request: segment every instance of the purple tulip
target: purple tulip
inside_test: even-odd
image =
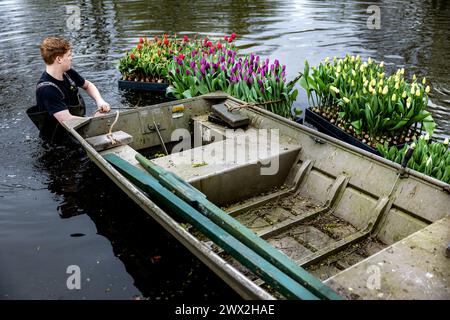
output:
[[[206,61],[207,60],[203,57],[201,60],[201,65],[205,65]]]
[[[180,73],[180,69],[178,68],[176,68],[176,74],[179,74]]]
[[[232,52],[231,50],[228,50],[228,54],[227,52],[228,56],[230,56],[231,57],[233,53]]]
[[[249,84],[252,85],[253,83],[253,79],[254,78],[250,77],[248,79]]]
[[[259,55],[258,57],[257,55],[255,60],[257,64],[258,63],[260,59]]]
[[[272,64],[270,67],[270,69],[273,73],[275,67],[276,66]]]
[[[189,76],[190,74],[190,72],[187,68],[186,73],[186,75]]]
[[[215,68],[211,68],[211,74],[214,74],[215,72]]]
[[[269,63],[269,58],[266,58],[265,63],[265,65],[268,65]]]
[[[274,65],[278,67],[279,65],[279,61],[276,59],[275,58]]]
[[[190,66],[193,70],[195,67],[195,61],[191,61],[190,64]]]
[[[222,65],[221,68],[222,71],[225,71],[226,69],[224,65]]]
[[[286,65],[283,65],[282,67],[282,71],[285,71],[286,67]]]
[[[257,81],[260,86],[262,87],[263,85],[263,83],[261,79],[260,79]]]
[[[209,69],[211,65],[210,64],[208,61],[205,66],[205,69]]]
[[[205,74],[205,65],[202,64],[200,70],[202,74]]]
[[[183,65],[183,60],[182,59],[178,59],[178,63],[179,65]]]
[[[223,56],[220,57],[220,62],[223,62],[221,63],[225,62],[225,57]]]
[[[285,71],[282,71],[281,76],[284,80],[285,77]]]
[[[200,76],[198,77],[201,82],[203,78],[202,75],[198,75]]]
[[[277,75],[275,78],[277,83],[280,81],[279,77]]]

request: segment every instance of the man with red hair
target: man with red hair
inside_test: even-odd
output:
[[[110,106],[102,97],[95,85],[78,74],[75,70],[71,68],[72,59],[70,42],[60,37],[46,37],[40,45],[40,49],[41,55],[46,65],[46,69],[39,80],[36,89],[36,94],[37,106],[39,111],[46,111],[60,122],[80,117],[72,115],[69,111],[70,106],[84,105],[84,101],[78,91],[79,87],[83,88],[88,94],[97,103],[97,110],[93,116],[98,116],[110,111]]]

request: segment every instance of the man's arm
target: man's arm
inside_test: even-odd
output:
[[[85,80],[85,84],[81,87],[86,90],[86,91],[92,99],[94,99],[97,105],[98,110],[103,113],[109,112],[110,111],[110,107],[108,103],[103,99],[99,91],[94,84],[87,80]]]
[[[53,114],[53,115],[57,120],[58,122],[62,123],[63,121],[75,119],[83,119],[83,117],[75,116],[70,113],[69,110],[65,109],[67,110],[60,111]]]

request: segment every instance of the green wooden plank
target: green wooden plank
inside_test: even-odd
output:
[[[237,260],[266,282],[273,288],[289,299],[298,299],[317,300],[318,298],[308,290],[267,261],[230,234],[221,228],[181,199],[160,184],[156,179],[114,154],[108,154],[103,157],[118,169],[125,176],[137,186],[144,191],[160,206],[164,209],[174,214],[178,214],[216,243]]]
[[[245,226],[206,199],[205,195],[173,173],[165,170],[138,153],[135,157],[138,162],[155,178],[164,186],[170,190],[174,190],[176,194],[218,225],[265,259],[271,263],[319,297],[325,299],[340,300],[343,298],[304,269],[298,265],[294,261],[261,238]]]

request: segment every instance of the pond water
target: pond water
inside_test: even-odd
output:
[[[35,102],[34,86],[44,68],[38,49],[39,42],[47,35],[62,35],[73,42],[74,68],[86,78],[96,84],[103,96],[115,108],[125,108],[148,102],[146,96],[132,95],[118,90],[117,62],[126,49],[131,48],[140,36],[151,36],[165,33],[192,36],[196,34],[213,38],[234,32],[238,34],[237,43],[243,53],[252,52],[287,65],[288,79],[294,78],[303,68],[305,58],[313,65],[328,56],[342,57],[347,53],[373,58],[393,68],[405,67],[410,78],[414,72],[419,77],[426,76],[432,88],[430,109],[437,124],[436,137],[442,139],[450,135],[450,3],[444,0],[374,1],[323,1],[319,0],[241,1],[232,0],[168,1],[13,1],[5,0],[0,3],[0,286],[0,299],[132,299],[138,297],[153,299],[170,299],[221,300],[238,297],[235,293],[130,200],[95,167],[76,144],[48,145],[40,139],[36,130],[25,114],[25,109]],[[69,276],[66,272],[69,265],[78,265],[81,271],[81,290],[68,290],[66,283]],[[367,23],[372,14],[366,11],[370,4],[380,7],[380,29],[369,28]],[[303,108],[307,106],[304,94],[300,94],[294,105]],[[73,7],[80,12],[80,24],[73,23]],[[95,108],[93,101],[87,97],[89,115]]]

